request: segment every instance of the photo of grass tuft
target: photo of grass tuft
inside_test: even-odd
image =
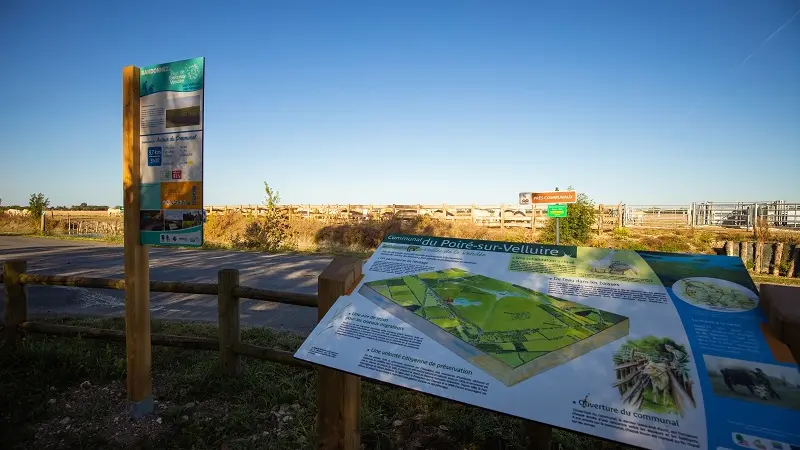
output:
[[[507,385],[512,385],[627,335],[630,321],[625,317],[577,303],[563,300],[517,285],[455,268],[370,282],[360,288],[359,293],[449,348]]]

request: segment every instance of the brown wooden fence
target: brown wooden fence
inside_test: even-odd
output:
[[[548,222],[546,205],[537,205],[533,208],[514,204],[472,205],[425,204],[405,205],[396,204],[388,205],[360,205],[356,204],[338,205],[308,205],[280,205],[279,208],[287,212],[292,217],[299,217],[331,223],[342,223],[363,220],[409,219],[417,217],[428,217],[440,220],[469,222],[482,226],[493,228],[522,228],[537,229],[546,227]],[[595,209],[596,220],[592,227],[601,231],[623,226],[623,204],[612,205],[598,205]],[[267,207],[263,205],[243,205],[208,206],[204,207],[207,214],[237,213],[247,215],[259,215],[265,213]]]
[[[240,341],[239,299],[249,299],[317,308],[319,321],[339,297],[350,292],[362,278],[361,260],[349,257],[336,257],[318,277],[318,295],[268,290],[239,285],[239,271],[234,269],[219,269],[217,283],[197,283],[150,281],[150,292],[216,295],[218,299],[219,339],[161,334],[151,334],[151,345],[218,351],[223,372],[230,376],[237,376],[241,369],[240,358],[245,356],[318,371],[317,384],[317,448],[360,450],[360,423],[361,381],[360,377],[336,370],[317,366],[295,358],[291,352],[253,345]],[[26,334],[40,334],[126,342],[125,331],[45,323],[28,320],[27,285],[69,286],[88,288],[125,290],[125,280],[119,279],[33,274],[27,272],[28,268],[26,260],[11,260],[4,263],[0,279],[4,284],[6,297],[3,345],[14,347],[19,344]],[[533,421],[523,421],[529,449],[550,449],[552,432],[551,427]]]

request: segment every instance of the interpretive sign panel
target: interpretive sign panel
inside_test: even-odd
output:
[[[204,57],[140,68],[140,124],[141,204],[141,243],[171,246],[201,246],[203,235],[203,155],[204,103]]]
[[[338,300],[294,356],[340,370],[543,423],[643,447],[660,449],[777,448],[789,449],[800,444],[800,373],[787,348],[766,330],[755,285],[738,257],[678,254],[399,235],[389,235],[365,265],[365,276],[352,293]]]

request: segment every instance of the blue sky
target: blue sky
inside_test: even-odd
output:
[[[311,2],[307,1],[155,3],[128,8],[121,2],[33,2],[6,0],[0,6],[0,82],[4,89],[0,123],[0,196],[5,204],[26,202],[30,193],[42,191],[55,204],[121,204],[121,76],[124,65],[143,66],[200,56],[206,56],[205,204],[259,203],[263,180],[280,190],[284,203],[516,203],[518,192],[572,185],[599,203],[678,204],[706,200],[800,199],[800,16],[773,35],[800,7],[800,0],[514,2],[422,1]]]

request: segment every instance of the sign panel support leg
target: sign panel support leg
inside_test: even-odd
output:
[[[317,385],[317,436],[317,448],[337,450],[358,450],[360,446],[360,426],[361,380],[359,376],[348,374],[331,368],[319,367]],[[318,277],[318,319],[321,320],[339,297],[348,294],[360,280],[362,275],[362,262],[356,258],[336,257]]]
[[[556,239],[556,245],[560,245],[560,218],[556,217],[555,219]]]

